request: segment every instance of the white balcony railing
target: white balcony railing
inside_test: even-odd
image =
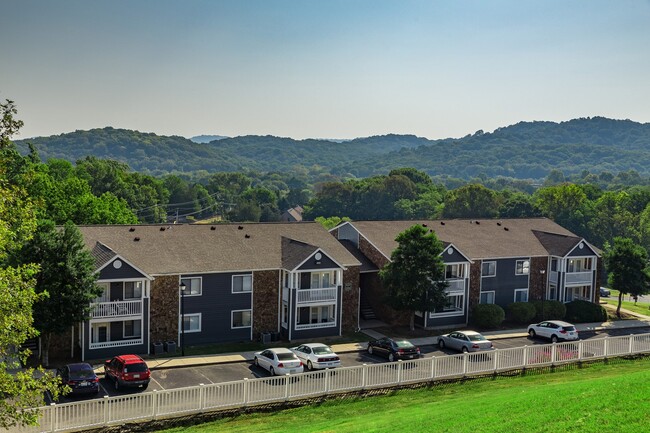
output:
[[[592,283],[592,271],[588,271],[586,272],[567,272],[565,275],[565,280],[567,284],[584,283]]]
[[[282,300],[286,302],[290,301],[289,300],[289,295],[290,289],[287,287],[283,287],[282,290]]]
[[[447,292],[464,292],[465,288],[465,279],[449,279],[445,281],[448,283]]]
[[[324,328],[336,327],[337,325],[335,321],[330,321],[328,322],[315,323],[307,324],[297,324],[295,328],[297,330],[313,329]]]
[[[142,309],[143,301],[141,300],[116,301],[91,304],[94,308],[91,313],[91,318],[106,318],[128,316],[141,316],[143,308]]]
[[[330,288],[308,289],[297,289],[297,304],[306,303],[320,302],[331,301],[336,301],[338,289],[335,287]]]
[[[143,344],[143,338],[137,339],[132,339],[113,341],[104,342],[90,343],[89,349],[95,349],[108,348],[128,346],[138,345]]]
[[[558,281],[558,272],[556,271],[551,271],[550,274],[549,282],[553,283],[557,283]]]

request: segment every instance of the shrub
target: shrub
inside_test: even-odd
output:
[[[591,322],[603,322],[607,320],[607,312],[602,306],[588,301],[576,300],[566,304],[566,315],[565,317],[567,321],[578,323]]]
[[[536,310],[536,314],[534,318],[534,322],[539,322],[545,320],[563,320],[566,315],[566,309],[565,305],[561,302],[553,300],[547,300],[543,301],[539,300],[529,302],[534,306]]]
[[[480,328],[496,328],[502,323],[505,318],[505,312],[502,307],[495,304],[477,304],[472,310],[472,320],[475,325]]]
[[[510,304],[506,308],[506,316],[510,321],[521,324],[529,324],[533,319],[537,313],[535,306],[530,303],[526,302],[515,302]]]

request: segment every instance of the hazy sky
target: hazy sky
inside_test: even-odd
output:
[[[472,1],[336,0],[252,1],[140,1],[0,0],[0,100],[13,99],[25,124],[18,138],[56,134],[81,129],[110,126],[169,135],[219,134],[231,136],[253,134],[305,137],[349,138],[390,133],[408,133],[430,138],[459,137],[480,129],[488,131],[524,120],[561,120],[598,115],[650,122],[650,0]]]

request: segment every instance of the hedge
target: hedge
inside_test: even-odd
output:
[[[506,316],[509,321],[520,324],[530,324],[535,317],[537,313],[535,306],[530,303],[526,302],[515,302],[510,304],[506,308]]]
[[[566,313],[565,320],[576,323],[593,322],[605,322],[607,319],[607,312],[601,305],[587,301],[580,300],[576,300],[566,304]]]
[[[545,320],[563,320],[566,315],[566,306],[561,302],[553,300],[547,300],[541,301],[539,300],[535,300],[530,302],[536,309],[536,314],[534,318],[534,322],[539,322]]]
[[[505,318],[505,312],[502,307],[495,304],[477,304],[472,310],[472,321],[477,327],[489,329],[490,328],[496,328],[501,325]]]

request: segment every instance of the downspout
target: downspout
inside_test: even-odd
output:
[[[357,316],[357,332],[360,332],[361,328],[360,327],[360,286],[359,284],[358,291],[358,297]]]
[[[74,357],[74,325],[71,325],[71,359],[75,358]]]

